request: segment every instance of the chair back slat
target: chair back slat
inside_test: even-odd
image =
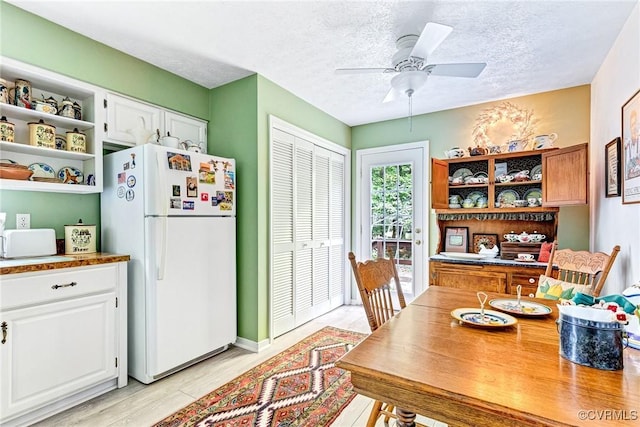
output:
[[[586,251],[574,251],[570,249],[557,249],[557,242],[554,242],[545,275],[551,277],[554,265],[559,268],[558,279],[567,282],[583,285],[592,285],[591,294],[594,296],[599,296],[609,272],[617,255],[620,250],[620,246],[616,245],[613,249],[611,255],[600,252],[593,253]]]
[[[393,258],[386,259],[382,258],[360,262],[356,262],[354,253],[350,252],[349,257],[354,275],[371,330],[375,330],[395,315],[395,308],[393,304],[393,297],[391,284],[395,284],[395,291],[397,292],[399,304],[399,309],[403,309],[406,305],[399,279]]]

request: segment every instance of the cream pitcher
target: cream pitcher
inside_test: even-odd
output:
[[[557,133],[549,133],[551,134],[539,135],[534,138],[534,149],[538,150],[541,149],[552,148],[553,144],[557,138]]]

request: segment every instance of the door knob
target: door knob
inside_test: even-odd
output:
[[[416,245],[420,245],[421,244],[421,240],[416,240],[415,243]]]
[[[415,231],[417,233],[421,233],[421,228],[416,228]]]

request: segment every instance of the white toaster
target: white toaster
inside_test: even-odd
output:
[[[4,231],[2,242],[2,258],[32,257],[54,255],[56,254],[56,241],[54,229],[13,229]]]

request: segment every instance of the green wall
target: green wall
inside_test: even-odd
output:
[[[505,100],[414,116],[411,131],[407,118],[362,125],[352,128],[352,186],[355,187],[355,172],[356,150],[419,141],[428,140],[430,157],[435,158],[444,158],[444,151],[454,147],[466,148],[473,146],[472,131],[478,116],[483,110],[502,104]],[[565,147],[590,141],[590,85],[576,87],[530,95],[506,100],[520,108],[533,112],[535,134],[558,133],[558,138],[554,146]],[[560,207],[558,231],[559,247],[569,247],[579,250],[589,250],[589,206]],[[429,218],[430,230],[430,254],[435,253],[438,236],[435,215],[431,214]],[[495,128],[504,131],[513,131],[510,123],[497,122]],[[488,135],[496,139],[506,137],[497,131]],[[497,141],[504,144],[509,139]]]
[[[203,87],[78,34],[4,2],[0,2],[0,54],[39,67],[171,109],[202,118],[207,119],[209,114],[209,91]],[[64,238],[64,225],[75,223],[80,217],[86,223],[99,225],[100,195],[77,195],[40,192],[28,192],[0,190],[0,211],[7,213],[7,228],[15,228],[15,213],[31,213],[31,227],[51,227],[55,229],[57,238]]]
[[[258,210],[258,147],[256,143],[258,137],[257,120],[257,74],[211,90],[210,97],[211,120],[209,126],[210,152],[225,157],[236,158],[237,178],[236,184],[237,240],[237,285],[238,307],[238,335],[253,341],[258,341],[258,325],[266,322],[261,320],[259,298],[260,286],[266,286],[257,262],[259,250],[258,240],[259,234],[257,208]]]
[[[237,191],[238,233],[238,335],[247,339],[258,342],[269,338],[269,188],[269,115],[273,115],[342,146],[349,147],[351,132],[349,127],[285,90],[262,76],[255,75],[211,90],[210,100],[211,116],[209,134],[209,147],[218,155],[236,158],[238,173]]]

